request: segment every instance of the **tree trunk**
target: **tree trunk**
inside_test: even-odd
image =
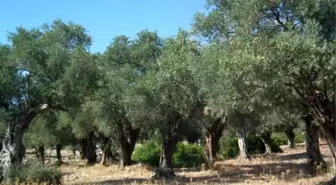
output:
[[[74,157],[75,155],[76,157],[77,146],[78,145],[71,145],[71,149]]]
[[[107,144],[103,147],[102,148],[103,155],[102,158],[101,164],[104,165],[108,165],[108,163],[111,159],[112,161],[112,156],[113,156],[110,148],[111,146],[109,142],[108,144]]]
[[[208,168],[213,169],[215,161],[216,161],[217,155],[219,148],[219,141],[222,135],[224,129],[225,123],[222,119],[219,118],[215,120],[211,126],[212,127],[207,128],[206,142],[205,149],[205,155],[206,163]]]
[[[57,164],[60,165],[63,163],[61,153],[62,146],[59,144],[57,144],[56,147],[56,152]]]
[[[131,165],[132,163],[131,157],[135,147],[136,142],[140,133],[140,130],[132,127],[130,123],[125,123],[125,125],[121,124],[118,124],[120,136],[119,134],[119,144],[120,148],[119,153],[119,166],[123,168],[123,167]]]
[[[96,163],[97,160],[96,147],[93,141],[94,137],[94,132],[91,132],[89,135],[88,139],[87,137],[87,144],[85,154],[86,154],[87,164],[92,164]]]
[[[238,144],[240,153],[239,158],[244,160],[248,159],[250,160],[251,158],[249,154],[248,153],[247,149],[246,138],[245,130],[241,125],[238,132],[237,131],[238,140]]]
[[[44,164],[45,160],[45,150],[44,145],[40,145],[42,146],[39,146],[37,150],[38,150],[38,160]]]
[[[161,178],[161,177],[170,179],[171,178],[175,176],[173,168],[172,158],[175,151],[176,151],[177,145],[180,135],[179,130],[180,132],[181,121],[179,116],[177,116],[177,118],[171,120],[165,125],[165,129],[163,137],[162,150],[160,160],[160,165],[156,172],[155,176]]]
[[[313,123],[313,117],[311,114],[307,114],[303,116],[303,120],[305,121],[306,131],[306,147],[308,158],[308,162],[313,166],[325,165],[325,161],[324,161],[320,152],[319,143],[318,131],[319,127]]]
[[[2,149],[0,153],[0,163],[1,177],[6,179],[10,168],[13,164],[17,164],[22,162],[26,150],[24,145],[23,144],[23,139],[24,129],[22,125],[23,124],[17,123],[19,124],[8,124],[7,127],[7,132],[5,137],[2,143]]]
[[[111,160],[116,160],[116,159],[113,155],[111,149],[111,139],[107,137],[106,138],[103,134],[99,134],[100,140],[101,149],[103,154],[101,162],[102,165],[107,165],[107,163]]]
[[[79,143],[80,145],[80,155],[82,160],[87,159],[87,139],[85,138],[86,139],[81,139]]]
[[[295,141],[294,143],[295,139],[295,133],[294,133],[292,128],[287,128],[289,129],[286,129],[285,133],[288,139],[288,147],[292,149],[296,148],[295,147]]]
[[[214,163],[215,159],[214,161],[215,155],[214,157],[213,147],[212,136],[211,134],[207,134],[206,139],[205,155],[206,163],[208,168],[213,169],[214,165]]]
[[[330,128],[325,125],[325,126],[322,127],[323,132],[328,143],[330,150],[332,154],[333,163],[333,167],[335,170],[336,166],[336,155],[335,157],[336,151],[336,140],[335,142],[336,136],[335,129]],[[335,124],[334,122],[333,124]]]
[[[264,133],[263,135],[262,133],[260,137],[265,147],[265,154],[270,154],[272,153],[271,142],[271,134],[269,133]]]

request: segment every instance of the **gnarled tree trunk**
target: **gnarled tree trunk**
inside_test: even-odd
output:
[[[295,133],[294,133],[292,128],[287,128],[285,131],[285,133],[288,139],[288,147],[292,149],[295,148]]]
[[[248,153],[246,141],[246,136],[245,129],[242,125],[241,123],[240,126],[240,127],[237,133],[238,140],[239,152],[240,152],[239,157],[241,159],[251,159],[251,157]]]
[[[42,145],[37,148],[38,156],[38,160],[44,164],[45,160],[45,150],[44,145]]]
[[[330,150],[332,154],[333,162],[333,167],[335,170],[336,166],[336,155],[335,157],[336,151],[336,140],[335,142],[336,136],[335,129],[333,128],[331,128],[327,126],[329,124],[324,124],[326,125],[322,126],[322,131],[323,129],[324,134],[329,146]],[[328,123],[330,124],[334,124],[335,126],[335,123]]]
[[[84,138],[79,141],[80,149],[80,155],[82,160],[85,159],[86,159],[87,155],[87,140],[88,139]]]
[[[132,162],[131,157],[135,147],[136,142],[140,133],[140,129],[134,128],[132,127],[131,123],[127,122],[125,122],[124,125],[120,123],[118,124],[119,132],[119,144],[120,148],[119,153],[119,161],[120,161],[119,165],[122,167],[128,166],[132,164]]]
[[[156,172],[155,176],[158,177],[169,178],[167,179],[174,177],[173,163],[172,160],[173,155],[176,150],[177,146],[177,142],[179,141],[180,135],[180,129],[181,123],[180,116],[178,116],[174,119],[168,121],[165,126],[165,130],[163,136],[162,151],[160,159],[160,165]]]
[[[88,137],[86,141],[87,141],[87,144],[85,154],[86,154],[87,164],[92,164],[96,163],[97,160],[96,147],[93,140],[94,138],[94,132],[90,132]]]
[[[6,179],[10,168],[12,165],[21,163],[25,155],[26,149],[24,145],[23,144],[23,136],[25,128],[23,123],[26,123],[24,122],[16,122],[16,124],[8,124],[7,127],[7,132],[5,137],[2,143],[2,149],[0,153],[0,169],[2,174],[1,175],[2,178]]]
[[[267,133],[260,134],[262,135],[260,137],[265,147],[265,154],[270,154],[272,153],[271,144],[271,134],[267,132]]]
[[[313,166],[321,165],[325,165],[325,161],[324,161],[322,156],[320,152],[319,143],[318,133],[319,127],[313,123],[314,118],[313,117],[311,114],[307,114],[303,116],[303,119],[305,123],[306,129],[306,147],[308,158],[308,162]]]
[[[60,165],[63,163],[61,153],[62,145],[58,144],[56,146],[56,154],[57,164]]]
[[[208,168],[212,169],[214,166],[214,162],[216,161],[216,157],[219,149],[219,141],[222,135],[225,124],[225,120],[224,122],[221,118],[217,118],[212,124],[211,127],[206,128],[207,132],[206,138],[205,155],[206,163]]]
[[[112,159],[113,156],[111,150],[111,142],[110,138],[106,137],[102,134],[100,132],[99,136],[100,140],[100,144],[103,156],[102,157],[101,164],[103,165],[107,165],[108,161],[108,160]]]

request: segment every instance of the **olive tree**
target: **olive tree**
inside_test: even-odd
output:
[[[9,34],[9,45],[1,46],[1,76],[1,97],[0,101],[1,108],[10,114],[10,119],[6,121],[7,127],[7,135],[4,140],[1,155],[1,168],[5,174],[10,165],[14,163],[20,163],[25,153],[25,148],[22,142],[23,135],[36,116],[47,110],[56,110],[67,111],[68,107],[75,106],[81,103],[84,97],[91,92],[89,89],[94,86],[96,73],[94,61],[88,50],[91,43],[91,38],[82,26],[72,23],[64,23],[59,20],[55,20],[51,25],[44,25],[39,28],[27,29],[20,27],[14,32]]]
[[[197,46],[194,42],[189,39],[188,33],[184,31],[180,31],[176,38],[169,38],[162,49],[162,53],[153,67],[148,70],[141,80],[136,85],[138,86],[140,94],[138,105],[133,107],[142,107],[142,109],[137,111],[136,115],[144,118],[150,120],[155,123],[161,134],[163,142],[162,143],[162,153],[160,159],[160,166],[156,174],[157,176],[170,177],[174,175],[172,160],[173,153],[175,152],[177,143],[180,137],[181,126],[187,118],[188,119],[195,109],[199,101],[198,87],[192,74],[190,67],[191,62],[196,62],[199,54]]]

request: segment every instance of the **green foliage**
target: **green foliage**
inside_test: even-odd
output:
[[[141,146],[136,146],[136,147],[132,155],[132,159],[136,161],[144,163],[154,167],[160,166],[159,165],[160,162],[161,148],[157,140],[150,140],[146,142]]]
[[[204,157],[204,151],[203,147],[199,146],[195,144],[185,144],[181,142],[179,142],[177,146],[177,151],[174,153],[173,158],[173,163],[175,167],[195,167],[200,165],[205,162]]]
[[[247,145],[247,149],[249,153],[250,154],[254,155],[255,154],[261,154],[265,152],[265,147],[260,137],[259,137],[255,135],[249,135],[246,139]]]
[[[204,161],[204,152],[203,147],[201,147],[195,144],[185,144],[181,142],[180,141],[177,145],[177,149],[176,151],[173,155],[173,163],[175,167],[192,167],[197,166],[203,163]],[[150,140],[141,145],[142,146],[137,146],[134,151],[132,157],[133,160],[147,164],[154,167],[158,167],[159,165],[161,153],[161,145],[160,145],[158,140]]]
[[[227,137],[223,137],[220,141],[220,149],[219,153],[222,157],[226,159],[230,158],[234,158],[238,156],[239,154],[238,140],[236,137],[232,137],[228,138]],[[264,144],[259,136],[253,135],[249,135],[246,139],[248,153],[253,155],[257,154],[261,154],[265,153],[265,148]],[[272,152],[279,153],[277,152],[282,152],[282,150],[278,144],[277,142],[279,142],[272,139],[271,142],[271,148]]]
[[[11,182],[12,183],[17,182],[15,181],[19,180],[19,182],[25,182],[29,180],[29,181],[37,183],[59,184],[61,184],[61,180],[62,176],[61,172],[56,167],[48,165],[45,165],[37,161],[29,161],[25,164],[19,165],[13,165],[10,169],[8,177]]]
[[[46,113],[36,117],[33,122],[28,129],[24,136],[25,144],[29,147],[39,147],[37,146],[53,147],[58,144],[64,146],[72,144],[75,142],[75,136],[73,133],[73,129],[69,126],[64,117],[66,113]]]
[[[288,143],[288,139],[285,133],[281,132],[282,133],[272,133],[272,136],[271,136],[274,143],[274,144],[279,146],[282,145],[287,145]],[[297,143],[304,143],[305,141],[305,133],[301,132],[295,132],[295,137],[294,142]]]
[[[295,136],[294,142],[297,143],[304,143],[306,140],[305,136],[306,138],[305,133],[301,132],[297,132],[296,131]]]
[[[272,133],[271,137],[273,141],[275,144],[280,146],[281,145],[286,145],[288,144],[288,140],[286,134],[282,132],[278,133]]]
[[[236,138],[231,138],[223,137],[220,141],[220,147],[219,154],[225,159],[233,158],[239,155],[238,139]]]

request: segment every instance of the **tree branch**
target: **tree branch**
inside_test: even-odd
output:
[[[271,10],[271,11],[273,15],[273,16],[278,23],[283,27],[285,31],[288,31],[289,29],[287,27],[280,19],[278,10]]]

